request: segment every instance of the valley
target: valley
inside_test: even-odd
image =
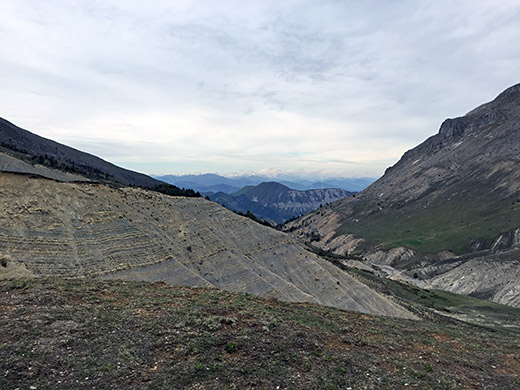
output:
[[[367,388],[479,388],[512,388],[518,384],[518,337],[520,330],[519,195],[516,144],[499,140],[518,136],[505,120],[516,117],[516,105],[501,95],[494,104],[483,106],[467,118],[444,122],[440,133],[408,153],[378,181],[359,193],[330,189],[296,191],[274,181],[246,187],[232,194],[218,193],[211,198],[233,209],[252,211],[274,223],[319,208],[285,224],[282,232],[237,214],[195,192],[126,171],[85,153],[38,138],[12,124],[1,122],[4,138],[0,160],[0,289],[6,292],[0,303],[8,315],[0,316],[5,342],[0,349],[6,374],[0,381],[48,387],[52,382],[68,387],[73,380],[83,388],[101,383],[127,383],[129,372],[137,372],[154,386],[174,379],[187,386],[234,387],[239,376],[265,387],[277,382],[293,388],[341,388],[364,379]],[[99,365],[82,357],[70,360],[69,347],[85,342],[112,352],[115,343],[104,333],[115,327],[131,337]],[[487,151],[501,149],[499,162],[494,153],[482,154],[480,137],[485,136]],[[289,377],[265,362],[267,355],[276,357],[273,363],[291,373]],[[30,328],[20,328],[21,316],[35,322]],[[46,323],[59,336],[38,336],[47,332]],[[489,114],[499,102],[505,106],[494,116]],[[445,346],[444,338],[458,345],[455,351]],[[234,369],[238,356],[243,362],[239,373]],[[517,100],[515,87],[505,94]],[[26,367],[40,367],[34,377]],[[171,339],[171,348],[156,347]],[[69,355],[70,371],[61,362]],[[220,374],[200,377],[201,371]],[[301,345],[301,337],[315,342]],[[31,352],[24,352],[24,345],[32,345]],[[143,385],[134,377],[132,386]],[[175,373],[166,368],[173,363]]]
[[[0,390],[520,390],[520,49],[520,2],[462,1],[164,1],[51,1],[7,0],[0,3]]]

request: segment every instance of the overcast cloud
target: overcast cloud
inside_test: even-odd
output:
[[[520,81],[520,3],[516,1],[396,1],[69,1],[40,1],[4,0],[0,4],[0,116],[26,129],[89,152],[126,167],[149,173],[239,172],[302,173],[330,176],[378,176],[406,151],[436,132],[444,118],[459,116],[494,97],[504,89]]]

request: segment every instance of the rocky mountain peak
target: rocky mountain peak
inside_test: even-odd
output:
[[[520,97],[520,83],[517,84],[512,86],[508,88],[499,95],[499,97],[503,96],[504,97],[511,98],[512,96],[517,95],[517,97]]]
[[[501,124],[509,122],[510,123],[516,122],[520,115],[520,84],[516,84],[500,94],[492,101],[478,107],[461,117],[446,119],[441,125],[438,134],[434,135],[421,144],[405,153],[397,164],[387,170],[387,173],[391,172],[396,167],[415,162],[420,158],[424,161],[427,156],[431,156],[444,149],[454,147],[465,138],[470,136],[485,139],[487,139],[494,134],[498,135],[498,133],[505,136],[510,133],[518,130],[515,126],[501,126]]]
[[[273,181],[269,181],[271,182],[263,182],[256,187],[257,190],[268,190],[287,191],[292,190],[288,187],[280,183]]]
[[[508,114],[517,110],[520,104],[520,83],[508,88],[501,93],[493,100],[489,102],[479,106],[466,114],[466,116],[471,116],[480,114],[485,113],[492,110],[498,110],[504,114]]]
[[[446,119],[442,124],[439,130],[439,135],[443,143],[449,143],[456,142],[462,138],[469,126],[470,122],[469,118],[465,117],[459,117],[461,118]]]

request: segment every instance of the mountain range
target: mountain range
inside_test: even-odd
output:
[[[289,188],[302,191],[312,189],[318,189],[337,188],[352,192],[361,191],[376,180],[372,178],[326,178],[318,180],[309,180],[311,179],[296,176],[282,175],[271,177],[259,175],[246,175],[227,177],[214,174],[201,174],[199,175],[154,175],[155,178],[182,188],[191,188],[205,195],[209,195],[210,193],[223,192],[229,194],[233,193],[247,186],[256,186],[264,182],[277,182]]]
[[[377,268],[388,275],[427,287],[434,287],[481,297],[520,307],[520,84],[509,88],[488,103],[478,107],[461,117],[444,121],[438,133],[408,152],[378,180],[360,193],[330,205],[288,224],[284,229],[305,240],[312,241],[312,245],[340,256],[362,259],[364,263]]]
[[[264,388],[327,389],[342,388],[501,389],[518,387],[520,375],[518,334],[520,327],[520,263],[519,137],[520,85],[508,89],[493,101],[459,118],[446,121],[437,134],[403,156],[384,176],[365,190],[329,204],[284,225],[286,233],[258,224],[190,191],[118,167],[96,157],[37,136],[2,120],[0,133],[0,388],[171,388],[172,384],[185,388]],[[324,198],[323,194],[295,191],[279,183],[269,182],[241,189],[235,197],[248,197],[254,202],[281,206],[284,212]]]
[[[301,191],[291,189],[277,182],[264,182],[256,186],[247,186],[231,194],[220,192],[210,195],[209,198],[231,210],[243,213],[251,212],[255,216],[260,219],[275,225],[281,224],[295,217],[317,209],[322,206],[335,201],[352,195],[354,193],[340,189],[317,189]]]

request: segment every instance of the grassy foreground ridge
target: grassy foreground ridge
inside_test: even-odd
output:
[[[34,279],[0,282],[0,388],[41,389],[173,389],[511,389],[520,388],[520,341],[517,334],[491,330],[448,319],[434,318],[428,321],[414,321],[372,316],[308,304],[292,304],[210,289],[190,288],[146,283],[114,281]]]

